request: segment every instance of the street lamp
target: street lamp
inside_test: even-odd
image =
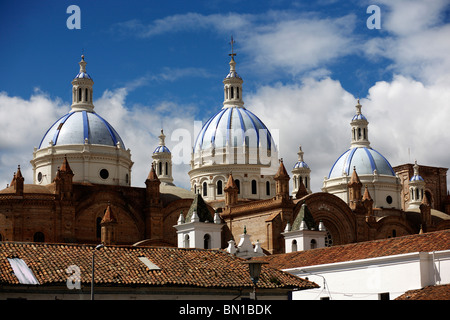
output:
[[[260,273],[261,273],[261,269],[263,264],[268,264],[267,262],[255,260],[249,260],[242,263],[247,264],[248,264],[249,268],[250,277],[253,283],[253,292],[254,300],[258,300],[256,298],[256,285],[259,279]]]
[[[104,245],[102,244],[98,244],[92,252],[92,271],[91,288],[91,300],[94,300],[94,282],[95,264],[95,251],[100,249],[104,247]]]
[[[324,283],[323,286],[323,290],[327,290],[330,299],[331,301],[331,294],[328,287],[326,285],[326,280],[324,276],[314,273],[311,272],[304,269],[301,269],[300,272],[313,275],[317,276],[322,278]]]

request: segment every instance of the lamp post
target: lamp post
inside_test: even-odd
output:
[[[254,300],[257,300],[256,295],[256,285],[259,279],[259,277],[261,272],[261,268],[263,264],[268,264],[267,262],[255,260],[249,260],[242,263],[247,264],[248,264],[249,268],[250,277],[253,283],[253,292]]]
[[[98,244],[92,252],[92,271],[91,288],[91,300],[94,300],[94,282],[95,264],[95,251],[100,249],[104,247],[104,245],[102,244]]]
[[[324,285],[322,286],[324,286],[323,290],[327,290],[329,297],[330,301],[331,299],[331,294],[329,290],[329,289],[326,284],[326,280],[324,276],[314,273],[308,271],[304,269],[301,269],[300,272],[308,274],[317,276],[322,278],[324,283]]]

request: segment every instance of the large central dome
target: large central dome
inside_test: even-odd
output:
[[[236,147],[263,148],[269,151],[275,150],[275,144],[269,130],[259,118],[250,111],[243,107],[225,107],[207,121],[201,130],[197,138],[193,149],[194,153],[211,148]]]
[[[204,124],[196,139],[192,150],[190,178],[192,191],[196,193],[201,192],[204,199],[208,201],[215,200],[223,200],[225,184],[231,172],[239,190],[238,197],[249,199],[263,199],[273,197],[275,193],[275,184],[273,178],[278,167],[278,155],[275,142],[270,132],[264,123],[253,113],[244,107],[242,85],[244,80],[236,73],[234,55],[232,52],[229,72],[224,79],[224,96],[223,107]]]
[[[96,113],[92,111],[74,111],[76,112],[71,112],[58,119],[46,133],[41,141],[39,148],[47,147],[50,142],[54,145],[91,144],[114,146],[120,146],[120,148],[125,149],[125,145],[119,135],[111,125],[104,119]]]

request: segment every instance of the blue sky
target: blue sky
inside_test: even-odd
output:
[[[446,124],[450,122],[450,8],[449,1],[438,0],[424,1],[282,1],[129,1],[3,1],[0,5],[0,58],[3,75],[0,84],[0,187],[9,183],[18,164],[24,169],[26,182],[32,181],[29,161],[46,130],[57,118],[70,110],[71,81],[77,73],[81,54],[86,55],[87,70],[94,80],[94,109],[113,125],[131,150],[134,163],[132,185],[143,186],[160,128],[164,127],[169,148],[177,144],[177,139],[170,134],[180,127],[192,131],[194,121],[204,121],[220,109],[223,101],[223,80],[229,69],[230,35],[234,37],[238,73],[244,78],[244,104],[270,128],[279,131],[280,155],[290,167],[296,162],[298,146],[302,145],[306,161],[312,169],[312,191],[319,191],[324,177],[334,162],[350,145],[350,120],[355,110],[356,99],[360,98],[369,123],[371,145],[385,156],[393,166],[417,160],[420,164],[450,168],[450,134]],[[66,25],[68,5],[77,4],[81,10],[81,29],[69,30]],[[365,12],[370,4],[380,7],[381,29],[368,29],[366,23],[371,14]],[[188,164],[182,163],[174,167],[175,183],[188,188]]]

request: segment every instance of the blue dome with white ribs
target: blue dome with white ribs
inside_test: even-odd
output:
[[[395,172],[386,158],[377,151],[369,147],[356,147],[348,150],[338,158],[331,169],[328,177],[329,179],[334,178],[341,177],[345,174],[350,175],[354,166],[358,175],[372,174],[376,169],[378,174],[383,175],[395,176]]]
[[[156,147],[154,151],[152,152],[155,153],[170,153],[170,151],[167,147],[163,145],[164,146],[159,145],[161,146]]]
[[[93,80],[91,76],[88,73],[84,72],[79,72],[75,77],[74,79],[88,79]]]
[[[297,161],[293,167],[293,169],[302,168],[309,168],[308,164],[306,162],[302,161],[298,161],[298,163]]]
[[[87,141],[88,144],[115,146],[119,143],[121,148],[125,150],[125,146],[119,135],[111,125],[104,119],[96,113],[92,111],[73,111],[65,115],[56,121],[46,133],[40,143],[39,149],[47,147],[50,141],[52,141],[53,145],[62,145],[83,144]]]
[[[424,179],[419,175],[415,175],[409,180],[412,181],[424,181]]]
[[[276,151],[275,143],[269,130],[257,116],[244,107],[232,106],[234,107],[224,107],[207,121],[202,128],[197,138],[193,149],[194,153],[211,148],[236,147],[246,146],[250,148],[266,148],[267,150]]]

